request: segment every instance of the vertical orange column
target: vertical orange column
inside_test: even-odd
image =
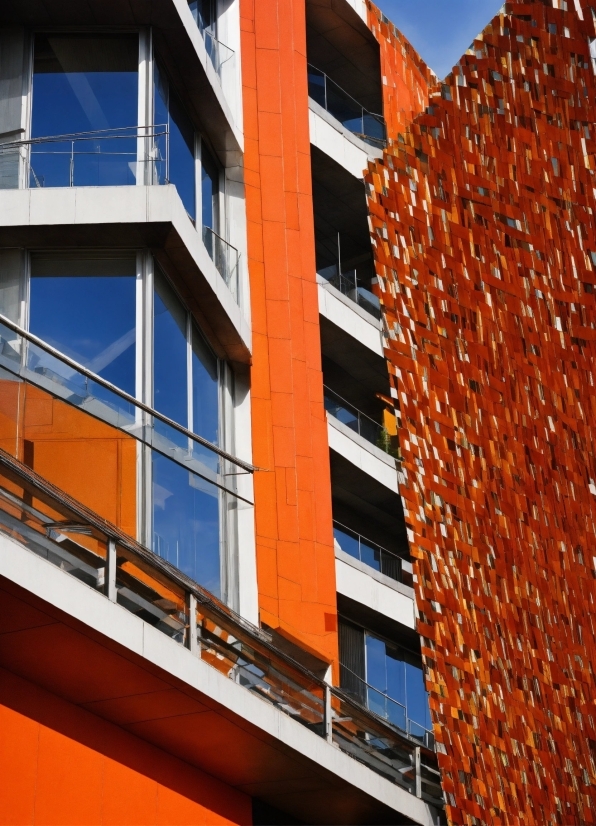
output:
[[[323,397],[311,182],[304,0],[241,0],[242,56],[245,135],[245,163],[249,262],[253,332],[252,396],[254,463],[264,470],[255,475],[257,555],[261,620],[331,663],[337,657],[337,621],[329,456]]]

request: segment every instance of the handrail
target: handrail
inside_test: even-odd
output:
[[[163,136],[169,134],[169,128],[167,124],[157,124],[149,126],[114,127],[109,129],[62,134],[64,135],[42,136],[0,144],[0,153],[8,149],[13,149],[23,146],[50,143],[58,143],[70,141],[77,141],[94,140],[98,138],[102,140],[117,139],[139,139]],[[152,130],[148,133],[125,135],[111,133],[126,132],[130,130]],[[162,127],[164,131],[154,131]]]
[[[372,540],[369,539],[363,535],[351,528],[334,519],[333,522],[338,527],[358,536],[359,539],[364,541],[370,545],[400,561],[402,563],[408,560],[403,560],[397,553],[390,551]]]
[[[327,385],[324,384],[324,391],[328,391],[330,393],[354,411],[355,411],[358,417],[362,417],[368,420],[372,424],[381,430],[383,430],[383,425],[376,421],[366,414],[361,411],[354,405],[348,401],[335,391]]]
[[[440,785],[423,774],[438,775],[434,751],[354,700],[341,689],[333,687],[273,644],[271,636],[239,615],[184,573],[57,487],[5,451],[0,448],[0,470],[10,484],[8,489],[0,483],[0,528],[30,551],[41,555],[69,575],[78,576],[75,564],[79,560],[79,570],[97,570],[103,573],[92,587],[106,598],[135,613],[144,604],[155,609],[185,633],[172,632],[172,625],[158,627],[177,644],[184,644],[192,653],[249,690],[261,687],[260,696],[373,770],[404,786],[401,772],[412,772],[416,780],[405,783],[410,792],[441,807],[440,797],[423,792],[423,784],[440,790]],[[67,539],[69,535],[88,535],[91,540],[103,543],[99,552],[91,551],[87,544]],[[293,707],[279,701],[279,695],[287,696]],[[140,579],[129,567],[140,564]],[[28,518],[13,514],[16,505]],[[11,489],[14,484],[25,492],[19,495]],[[29,495],[39,503],[35,508],[28,502]],[[70,563],[63,565],[61,559],[70,555]],[[185,608],[181,613],[172,599]],[[57,513],[65,521],[56,521]],[[164,600],[164,589],[170,596]]]
[[[348,97],[363,111],[382,122],[385,123],[384,117],[380,114],[374,113],[367,109],[356,99],[335,81],[324,72],[317,67],[308,62],[307,67],[312,69],[324,76],[324,78],[334,84],[344,94]]]
[[[366,109],[363,105],[324,72],[308,62],[307,67],[309,91],[309,96],[320,105],[350,131],[362,140],[377,147],[384,147],[386,143],[386,123],[383,116]],[[343,106],[352,108],[352,115],[348,117],[343,117],[341,102],[338,107],[337,99],[333,104],[329,100],[328,86],[335,87],[335,95],[343,99]],[[368,133],[365,128],[365,120],[373,121],[380,127],[382,132],[381,136]],[[311,78],[319,77],[323,79],[322,87],[323,95],[322,101],[317,93],[318,84],[313,81],[311,86]],[[361,131],[359,132],[350,125],[354,121],[355,117],[361,120]]]
[[[167,425],[183,435],[215,453],[224,459],[240,467],[249,473],[253,473],[260,469],[234,456],[206,439],[184,427],[168,417],[129,394],[59,351],[38,337],[24,329],[0,313],[0,324],[5,326],[26,340],[32,343],[52,356],[116,395],[131,405],[137,407],[145,413]]]

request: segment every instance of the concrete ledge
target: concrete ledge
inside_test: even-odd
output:
[[[186,292],[202,315],[200,319],[220,345],[220,349],[232,360],[248,362],[251,348],[251,330],[248,322],[207,252],[201,236],[188,216],[174,185],[156,186],[88,187],[3,190],[0,200],[0,246],[21,246],[27,248],[90,246],[140,247],[148,246],[166,270],[173,266],[185,284]]]
[[[327,320],[346,332],[374,353],[382,358],[385,357],[381,333],[382,323],[364,310],[317,274],[319,311]]]
[[[309,97],[309,114],[310,142],[329,157],[339,164],[357,179],[363,179],[368,166],[369,160],[382,157],[382,152],[367,144],[346,129],[321,106]]]
[[[336,548],[336,582],[337,592],[405,626],[410,629],[415,630],[415,607],[413,590],[382,575],[368,568],[342,551]],[[380,578],[386,581],[381,582]]]
[[[0,665],[114,722],[246,792],[264,798],[311,823],[383,823],[408,822],[430,826],[437,823],[437,814],[430,806],[376,774],[282,712],[239,685],[142,620],[4,535],[0,537],[0,569],[2,597],[7,610],[0,619]],[[148,719],[146,715],[137,723],[131,710],[137,697],[142,701],[148,692],[167,696],[169,705]],[[176,691],[195,701],[194,711],[180,715],[173,710]],[[77,662],[74,672],[65,673],[64,661]]]
[[[397,472],[397,464],[395,459],[367,441],[328,413],[327,414],[329,447],[338,453],[358,468],[395,493],[399,495]]]

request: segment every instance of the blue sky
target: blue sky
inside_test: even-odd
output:
[[[404,34],[431,68],[442,78],[451,71],[452,66],[456,63],[475,37],[501,8],[504,0],[375,0],[376,4],[384,13]]]

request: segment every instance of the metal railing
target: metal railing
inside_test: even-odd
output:
[[[230,244],[213,230],[209,227],[203,225],[203,242],[219,273],[231,291],[236,301],[239,302],[239,262],[240,256],[238,250]]]
[[[308,63],[308,91],[310,97],[327,111],[347,129],[368,144],[382,149],[386,144],[386,131],[384,118],[380,115],[369,112],[363,106],[323,72]]]
[[[343,691],[332,687],[274,646],[269,635],[242,618],[184,574],[0,448],[0,532],[139,617],[238,684],[381,775],[434,806],[443,806],[436,756],[432,749],[365,708]]]
[[[221,77],[222,66],[235,55],[234,51],[217,39],[208,26],[206,26],[202,18],[197,0],[189,0],[189,7],[194,20],[203,38],[207,54],[217,74]]]
[[[361,436],[366,440],[386,453],[395,457],[394,449],[389,435],[386,428],[362,412],[335,392],[325,385],[324,390],[324,403],[326,411],[339,421]]]
[[[16,174],[12,174],[13,185],[18,187],[20,175],[17,170],[23,165],[26,184],[28,188],[57,187],[133,185],[137,183],[150,184],[168,183],[169,131],[167,124],[147,127],[134,126],[34,138],[9,142],[0,145],[0,160],[5,168],[10,163],[15,167]]]
[[[408,586],[413,587],[413,577],[412,564],[368,539],[334,519],[334,539],[341,550],[376,571]]]
[[[230,454],[223,449],[145,404],[62,353],[41,339],[25,330],[5,316],[0,315],[0,368],[14,378],[36,387],[122,432],[156,451],[184,469],[242,500],[237,492],[235,480],[238,473],[252,473],[255,469],[252,465]]]
[[[370,280],[360,278],[357,269],[352,269],[342,272],[338,263],[318,269],[318,274],[334,287],[379,321],[381,317],[381,305],[379,300],[365,284],[370,285]]]
[[[409,717],[407,707],[384,692],[368,683],[344,664],[340,662],[341,685],[347,693],[355,696],[359,702],[377,715],[389,721],[392,725],[408,734],[414,740],[418,741],[427,748],[434,749],[435,742],[433,733],[420,724]]]

